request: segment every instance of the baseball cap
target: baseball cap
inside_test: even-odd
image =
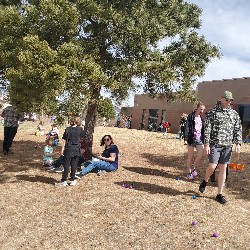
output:
[[[231,92],[230,91],[226,91],[224,92],[222,97],[229,100],[234,100],[234,99]]]

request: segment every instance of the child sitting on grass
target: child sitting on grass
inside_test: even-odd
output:
[[[53,162],[53,156],[59,153],[53,152],[53,145],[54,141],[53,138],[49,138],[45,140],[45,144],[46,144],[44,148],[43,165],[44,167],[48,167],[47,171],[48,170],[52,170],[54,169]]]
[[[48,132],[47,137],[48,138],[53,139],[53,146],[57,147],[59,144],[59,130],[57,126],[57,124],[52,124],[52,126],[51,131]]]
[[[37,136],[44,136],[45,132],[44,125],[43,127],[44,123],[43,121],[40,121],[37,127],[37,130],[35,134]]]

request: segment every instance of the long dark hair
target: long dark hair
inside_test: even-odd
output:
[[[104,135],[101,140],[100,146],[106,145],[105,144],[104,138],[106,137],[110,137],[109,138],[111,142],[110,144],[114,144],[113,140],[111,136],[112,135]]]

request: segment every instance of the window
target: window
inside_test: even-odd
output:
[[[155,131],[157,129],[158,113],[158,109],[149,109],[148,127],[148,130],[153,131],[151,130]]]

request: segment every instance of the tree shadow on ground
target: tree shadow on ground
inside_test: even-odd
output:
[[[13,183],[21,181],[19,180],[24,181],[36,183],[38,182],[54,185],[56,181],[57,183],[58,181],[58,180],[54,178],[50,177],[35,175],[36,176],[24,175],[17,175],[16,178],[18,180],[11,182]]]
[[[14,141],[12,146],[13,154],[11,153],[7,154],[9,155],[4,155],[1,151],[0,158],[0,173],[1,177],[0,180],[0,184],[5,182],[12,177],[8,176],[8,173],[15,173],[23,171],[27,171],[31,169],[42,170],[43,147],[45,146],[34,141],[29,140],[27,141]]]
[[[166,156],[147,153],[144,153],[140,156],[147,159],[151,166],[158,166],[164,169],[149,168],[143,167],[144,168],[138,167],[123,167],[130,171],[145,175],[152,175],[164,177],[169,178],[177,178],[181,175],[177,173],[182,171],[184,176],[186,170],[185,165],[186,158],[182,155],[172,156]],[[250,176],[249,171],[246,167],[244,171],[236,171],[237,177],[237,182],[235,182],[236,177],[234,177],[234,173],[230,170],[228,179],[230,184],[228,189],[232,191],[231,194],[235,195],[239,199],[245,199],[250,200],[250,187],[249,182]],[[206,168],[208,165],[208,160],[204,157],[201,163],[202,167],[198,170],[200,178],[194,182],[200,183],[200,181],[205,175]],[[241,162],[247,165],[248,161],[249,155],[245,153],[241,153]],[[177,169],[176,175],[173,171],[168,171],[169,168]],[[209,181],[209,185],[214,186],[218,185],[215,183],[211,184]],[[216,171],[216,180],[218,175],[218,171]],[[242,186],[244,186],[244,190],[240,190]],[[245,179],[242,178],[243,175],[245,175]],[[185,180],[182,176],[181,179]]]
[[[128,186],[128,188],[132,186],[134,187],[130,189],[134,189],[140,191],[147,192],[153,194],[163,194],[173,196],[181,195],[192,196],[200,197],[200,194],[197,192],[193,190],[189,190],[184,192],[179,191],[179,190],[168,187],[166,187],[154,184],[142,182],[134,182],[128,181],[124,181],[122,182],[115,182],[115,184],[120,186],[124,186],[124,184]]]

